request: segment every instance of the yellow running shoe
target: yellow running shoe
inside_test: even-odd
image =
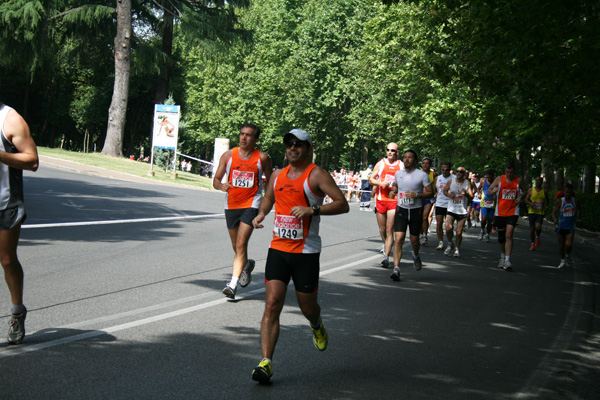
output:
[[[322,320],[320,320],[318,329],[313,329],[311,326],[311,328],[313,332],[313,342],[315,346],[319,351],[323,351],[326,350],[328,343],[328,335],[323,325]]]
[[[253,369],[252,375],[252,379],[261,383],[270,383],[273,372],[270,361],[267,359],[262,359],[258,365]]]

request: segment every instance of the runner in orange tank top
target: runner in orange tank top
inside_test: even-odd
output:
[[[238,284],[242,287],[246,287],[251,281],[251,273],[254,268],[255,261],[248,258],[247,251],[248,243],[253,230],[252,219],[256,216],[259,203],[262,197],[262,174],[268,179],[272,172],[271,160],[268,155],[255,148],[261,131],[258,126],[251,124],[244,124],[241,129],[239,140],[239,146],[224,153],[221,157],[218,168],[213,179],[213,188],[226,192],[225,205],[225,214],[227,226],[234,252],[233,269],[231,280],[223,290],[223,295],[234,300]],[[222,183],[225,174],[228,178]]]
[[[293,128],[284,138],[286,157],[290,163],[288,167],[275,172],[267,185],[265,195],[261,201],[257,215],[253,222],[254,228],[263,228],[263,221],[274,205],[275,209],[273,237],[267,258],[265,270],[266,292],[265,309],[261,324],[261,334],[262,360],[253,370],[252,379],[264,383],[270,382],[273,373],[271,362],[280,329],[279,319],[285,300],[289,279],[293,280],[299,307],[305,317],[309,320],[313,334],[313,343],[318,350],[322,351],[327,348],[328,336],[322,322],[320,308],[317,299],[319,276],[319,259],[321,248],[321,241],[318,232],[320,215],[333,215],[349,212],[349,206],[344,196],[329,173],[310,162],[312,155],[312,139],[306,131]],[[323,206],[323,200],[326,195],[333,201]]]
[[[397,200],[388,196],[394,181],[395,173],[404,168],[402,161],[398,161],[398,145],[395,143],[389,143],[386,148],[387,157],[381,160],[377,163],[369,180],[376,192],[376,214],[379,230],[384,246],[384,258],[381,263],[382,267],[387,268],[389,265],[389,258],[394,240],[394,235],[393,231],[396,209]]]
[[[498,267],[508,271],[512,271],[512,265],[510,260],[513,244],[513,233],[518,221],[519,213],[518,205],[522,198],[522,191],[519,183],[519,179],[515,174],[515,165],[511,162],[507,162],[505,168],[505,175],[497,177],[487,190],[487,195],[492,195],[497,194],[497,202],[495,216],[495,223],[498,233],[498,239],[501,256]]]

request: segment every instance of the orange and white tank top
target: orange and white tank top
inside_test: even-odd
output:
[[[273,237],[270,248],[290,253],[321,253],[321,239],[319,233],[320,216],[306,216],[300,219],[291,214],[291,209],[296,206],[303,206],[310,207],[314,205],[323,205],[324,196],[318,195],[310,188],[309,181],[310,172],[317,166],[311,163],[298,178],[292,180],[287,177],[290,165],[281,170],[274,183],[275,207],[275,215]]]
[[[516,199],[519,195],[519,178],[515,177],[511,183],[506,182],[505,175],[502,175],[498,189],[497,196],[498,199],[496,209],[495,216],[504,217],[519,215]]]
[[[386,158],[382,159],[381,167],[378,172],[379,180],[383,182],[394,182],[394,177],[396,172],[405,168],[403,164],[399,159],[394,163],[390,163]],[[397,200],[389,197],[391,186],[381,187],[383,186],[377,186],[376,200],[381,201],[388,201],[397,202]]]
[[[260,151],[256,148],[249,160],[243,160],[239,155],[239,147],[233,148],[231,157],[228,162],[226,168],[227,178],[230,188],[226,193],[225,204],[225,209],[234,209],[257,208],[262,197],[262,190],[263,184],[262,180],[263,170],[262,164],[260,158]]]

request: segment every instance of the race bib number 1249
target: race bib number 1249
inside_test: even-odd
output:
[[[275,215],[274,231],[274,235],[283,239],[298,240],[303,240],[303,227],[302,220],[295,217],[291,215]]]

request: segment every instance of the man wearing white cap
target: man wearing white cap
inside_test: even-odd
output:
[[[275,205],[273,238],[268,253],[265,269],[266,293],[265,308],[261,323],[261,336],[262,360],[253,370],[252,379],[262,383],[270,382],[273,372],[271,362],[280,329],[279,318],[284,304],[289,280],[293,280],[298,304],[304,316],[309,320],[313,335],[313,343],[318,350],[323,351],[327,348],[328,337],[321,318],[321,310],[317,300],[320,265],[321,239],[319,233],[320,215],[334,215],[349,212],[349,206],[344,196],[329,173],[311,162],[312,152],[312,138],[305,130],[293,129],[284,136],[286,155],[290,165],[273,173],[266,189],[265,195],[261,201],[253,226],[258,229],[263,227],[262,223],[267,215]],[[323,199],[327,196],[333,201],[324,205]]]

